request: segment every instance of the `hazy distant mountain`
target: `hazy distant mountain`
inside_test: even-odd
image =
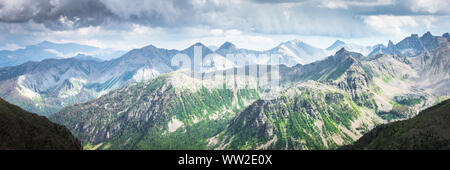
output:
[[[102,49],[86,45],[82,45],[74,43],[55,43],[47,41],[44,41],[38,44],[27,46],[25,48],[12,51],[6,50],[0,50],[0,67],[20,65],[29,61],[41,61],[45,59],[54,58],[66,58],[73,57],[79,54],[90,55],[98,58],[107,59],[111,59],[120,56],[125,52],[109,49]]]
[[[308,64],[325,58],[327,55],[325,51],[321,49],[317,48],[305,43],[305,42],[298,40],[293,40],[285,42],[284,42],[269,51],[269,52],[274,53],[278,53],[282,55],[283,56],[280,61],[281,63],[279,64],[284,64],[287,66],[292,66],[298,64]]]
[[[66,149],[71,150],[77,150],[82,149],[80,141],[72,135],[70,131],[65,127],[51,122],[45,117],[34,114],[23,110],[19,107],[8,103],[0,98],[0,150],[51,150],[53,149],[62,150]]]
[[[210,45],[207,47],[213,51],[217,51],[215,50],[219,49],[219,47],[214,45]]]
[[[65,106],[73,103],[84,102],[97,97],[103,93],[112,84],[102,80],[101,72],[105,64],[90,60],[81,60],[74,58],[68,59],[46,59],[40,62],[30,62],[14,67],[5,67],[0,69],[0,96],[9,102],[19,106],[28,111],[34,112],[43,115],[47,115]]]
[[[394,45],[392,41],[388,41],[388,46],[386,47],[379,47],[374,49],[369,55],[374,55],[382,53],[385,54],[391,54],[406,55],[410,57],[413,57],[419,55],[424,52],[430,51],[437,47],[440,43],[445,42],[447,41],[448,33],[446,33],[441,36],[434,36],[429,32],[427,32],[420,37],[416,34],[413,34],[409,37],[407,37],[398,43]]]
[[[74,58],[82,60],[89,60],[101,62],[103,61],[102,59],[90,56],[88,56],[83,54],[79,54],[73,57]]]
[[[46,115],[68,105],[88,101],[117,88],[131,83],[145,81],[153,78],[163,73],[171,72],[180,68],[176,66],[172,66],[172,57],[179,53],[187,55],[191,60],[197,71],[202,72],[222,70],[245,65],[246,63],[237,64],[225,58],[226,53],[255,54],[257,58],[253,61],[246,64],[267,64],[270,60],[270,55],[261,58],[258,54],[264,53],[268,54],[282,52],[281,63],[289,66],[294,65],[315,59],[319,59],[325,54],[320,50],[298,41],[291,41],[282,44],[269,51],[261,52],[237,48],[231,43],[225,43],[215,52],[211,50],[201,43],[197,43],[183,50],[169,50],[156,47],[152,45],[130,51],[118,58],[102,62],[97,58],[81,54],[69,59],[49,59],[38,62],[29,62],[18,66],[1,68],[0,71],[0,96],[10,102],[18,105],[27,110]],[[194,61],[194,49],[196,46],[201,47],[203,59],[205,63]],[[39,44],[39,48],[56,48],[56,46],[66,46],[47,42]],[[313,55],[318,58],[310,56]]]
[[[261,53],[261,52],[254,50],[249,50],[241,48],[238,48],[237,46],[230,42],[226,42],[220,46],[215,52],[216,53],[221,54],[219,55],[226,56],[228,54],[240,54],[245,55],[250,54],[254,54],[256,55]]]
[[[53,58],[62,58],[76,55],[77,53],[81,53],[85,52],[87,53],[99,50],[98,48],[89,46],[76,44],[72,43],[59,44],[46,41],[44,41],[38,44],[28,46],[23,49],[19,49],[12,51],[4,50],[0,51],[0,67],[8,66],[12,66],[22,64],[29,61],[40,61],[44,59]]]
[[[332,45],[325,49],[331,54],[333,54],[340,50],[342,48],[344,48],[349,51],[360,53],[364,55],[367,55],[375,49],[385,47],[381,44],[380,44],[373,46],[364,46],[356,44],[348,44],[340,40],[336,40]]]
[[[261,51],[249,50],[236,47],[235,45],[229,42],[225,42],[218,50],[214,51],[222,56],[226,56],[226,54],[240,54],[244,55],[250,54],[254,54],[257,56],[257,60],[251,62],[251,64],[269,64],[269,57],[273,54],[277,54],[281,55],[279,63],[288,66],[293,66],[299,64],[307,64],[325,58],[327,55],[325,51],[321,49],[314,47],[299,40],[292,40],[290,41],[284,42],[273,48],[269,50]],[[266,57],[261,57],[260,54],[266,54]]]

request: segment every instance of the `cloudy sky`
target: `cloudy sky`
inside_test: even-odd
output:
[[[338,39],[348,42],[366,45],[372,45],[382,43],[386,44],[389,39],[396,42],[413,33],[424,34],[427,30],[436,35],[450,31],[450,0],[279,0],[275,1],[267,0],[89,0],[0,0],[0,49],[15,49],[46,40],[57,42],[73,42],[105,48],[111,48],[127,50],[153,44],[159,47],[181,49],[185,48],[196,42],[202,42],[207,45],[219,45],[226,41],[232,42],[240,47],[252,49],[267,49],[275,46],[281,42],[293,39],[299,39],[318,47],[325,48]]]

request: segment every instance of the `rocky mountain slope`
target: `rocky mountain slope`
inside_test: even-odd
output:
[[[162,75],[153,80],[129,86],[115,90],[93,101],[64,108],[60,111],[51,115],[48,119],[66,125],[84,144],[86,149],[206,149],[208,139],[223,130],[236,113],[243,109],[260,96],[256,89],[248,89],[244,87],[229,89],[224,88],[224,84],[214,83],[219,81],[208,81],[209,85],[204,81],[198,80],[183,72],[178,71]]]
[[[374,49],[369,55],[374,55],[382,53],[383,54],[389,54],[406,55],[410,57],[413,57],[421,54],[425,52],[430,51],[437,47],[440,43],[447,41],[448,36],[449,38],[449,33],[445,33],[441,36],[434,36],[429,32],[427,32],[420,37],[416,34],[413,34],[409,37],[407,37],[401,41],[394,45],[392,41],[389,41],[387,47],[382,46],[378,46],[380,47]]]
[[[29,62],[16,67],[6,67],[0,70],[0,96],[9,102],[20,106],[26,110],[34,112],[43,115],[47,115],[57,110],[66,105],[79,102],[84,102],[101,95],[104,87],[91,85],[90,81],[98,80],[100,72],[100,63],[90,60],[80,60],[73,58],[61,60],[53,59],[48,59],[41,62]]]
[[[61,150],[77,150],[82,149],[80,141],[72,135],[70,131],[66,127],[50,122],[47,118],[25,111],[18,107],[7,102],[0,98],[0,150],[50,150],[54,149]]]
[[[293,84],[281,92],[280,96],[273,100],[258,100],[236,116],[225,131],[210,139],[210,147],[218,149],[332,149],[355,140],[363,133],[375,125],[385,121],[378,116],[374,110],[377,106],[369,87],[373,78],[364,70],[361,60],[356,59],[362,55],[342,50],[324,60],[295,68],[290,71],[282,72],[283,82]]]
[[[209,147],[216,149],[332,149],[342,145],[351,143],[361,135],[375,125],[384,122],[374,112],[367,108],[356,104],[347,93],[340,89],[315,82],[307,82],[290,88],[283,92],[281,96],[274,100],[258,100],[236,116],[227,128],[227,129],[214,137],[209,139]]]
[[[360,150],[360,149],[391,150],[423,150],[450,149],[450,124],[448,123],[450,120],[450,100],[446,100],[439,104],[425,110],[415,117],[411,119],[391,123],[378,126],[363,136],[353,144],[342,147],[339,149],[355,149]]]

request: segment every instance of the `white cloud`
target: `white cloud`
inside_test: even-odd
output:
[[[15,50],[20,49],[25,47],[16,44],[12,44],[8,43],[6,44],[5,45],[0,47],[0,50]]]
[[[450,13],[450,1],[446,0],[415,0],[415,2],[413,3],[411,3],[411,9],[418,12],[423,12],[436,13],[440,12],[445,13]]]
[[[395,3],[395,1],[393,0],[371,0],[367,1],[355,0],[324,0],[320,1],[321,5],[319,6],[332,9],[341,8],[346,9],[350,7],[351,6],[361,7],[376,6],[391,5]]]
[[[402,37],[410,34],[413,29],[418,27],[425,28],[432,28],[432,22],[436,19],[432,16],[403,16],[381,15],[377,15],[375,16],[368,16],[364,17],[364,22],[382,34],[394,36],[398,37]]]
[[[65,58],[66,58],[64,54],[54,49],[44,49],[44,51],[52,53],[58,56],[58,57]]]

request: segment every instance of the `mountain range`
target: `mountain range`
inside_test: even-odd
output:
[[[287,41],[269,50],[258,51],[239,48],[228,41],[213,51],[201,43],[197,43],[183,50],[168,50],[151,45],[130,51],[118,58],[104,61],[83,55],[65,59],[47,59],[37,62],[29,62],[16,66],[0,68],[0,97],[29,111],[48,116],[49,120],[67,127],[81,142],[85,149],[334,149],[351,144],[375,127],[387,123],[415,117],[421,110],[428,108],[448,98],[450,91],[450,39],[447,34],[436,36],[426,33],[421,37],[411,35],[395,45],[366,47],[337,41],[325,50],[316,48],[298,40]],[[259,80],[265,73],[250,75],[250,65],[258,69],[279,69],[279,76],[268,76],[279,83],[273,84]],[[194,54],[201,47],[203,62],[193,62],[194,72],[178,64],[177,55],[187,56],[190,61],[194,60]],[[226,54],[256,55],[246,63],[229,60]],[[279,54],[280,63],[273,65],[269,56],[274,53]],[[223,73],[234,72],[234,79],[228,79]],[[241,73],[236,70],[246,70]]]
[[[263,99],[266,89],[250,89],[246,86],[227,88],[219,80],[224,76],[218,73],[206,80],[199,80],[183,70],[166,73],[150,80],[113,90],[97,99],[88,102],[67,107],[51,115],[48,119],[66,126],[81,140],[86,149],[336,149],[343,145],[351,144],[376,126],[386,123],[414,117],[419,111],[434,105],[448,97],[448,78],[441,75],[448,75],[450,41],[439,43],[435,49],[414,57],[392,54],[381,54],[370,56],[348,51],[343,48],[325,59],[308,64],[289,67],[280,65],[280,77],[281,91],[270,100]],[[247,81],[240,75],[236,76],[237,82]],[[250,82],[256,82],[256,77],[250,77]],[[442,73],[434,77],[429,77],[435,73]]]
[[[369,55],[373,55],[381,53],[386,54],[391,54],[406,55],[410,57],[413,57],[432,50],[437,47],[440,43],[447,41],[450,37],[449,33],[445,33],[441,36],[434,36],[429,32],[427,32],[420,37],[419,38],[418,34],[412,34],[396,44],[395,43],[394,45],[392,41],[389,41],[387,47],[383,46],[379,46],[372,51]]]
[[[92,56],[96,58],[100,58],[103,60],[109,59],[116,58],[120,56],[126,52],[120,50],[106,49],[102,49],[95,47],[86,45],[82,45],[74,43],[57,43],[46,41],[33,45],[30,45],[20,49],[14,50],[0,50],[0,67],[12,66],[16,66],[27,62],[32,61],[38,62],[43,60],[52,58],[55,59],[60,59],[72,57],[79,55],[85,55]]]
[[[308,45],[300,41],[290,41],[281,44],[273,49],[261,52],[237,48],[234,44],[227,42],[215,51],[213,51],[201,43],[197,43],[183,50],[168,50],[151,45],[138,49],[131,50],[119,58],[103,61],[94,57],[87,56],[80,54],[74,57],[65,59],[45,59],[39,62],[28,62],[17,66],[0,68],[0,97],[29,111],[44,115],[48,115],[66,106],[76,103],[85,102],[97,98],[113,89],[125,86],[132,83],[145,81],[153,78],[163,73],[167,73],[179,69],[179,66],[172,66],[172,57],[178,54],[186,54],[193,61],[195,47],[201,47],[204,62],[210,64],[205,66],[194,65],[199,71],[206,72],[227,69],[231,67],[242,66],[250,64],[268,64],[270,58],[270,54],[277,52],[282,52],[280,60],[281,64],[290,66],[302,63],[306,63],[321,59],[325,56],[325,52],[317,48]],[[226,59],[226,54],[247,54],[255,54],[255,60],[247,63],[235,63]]]

